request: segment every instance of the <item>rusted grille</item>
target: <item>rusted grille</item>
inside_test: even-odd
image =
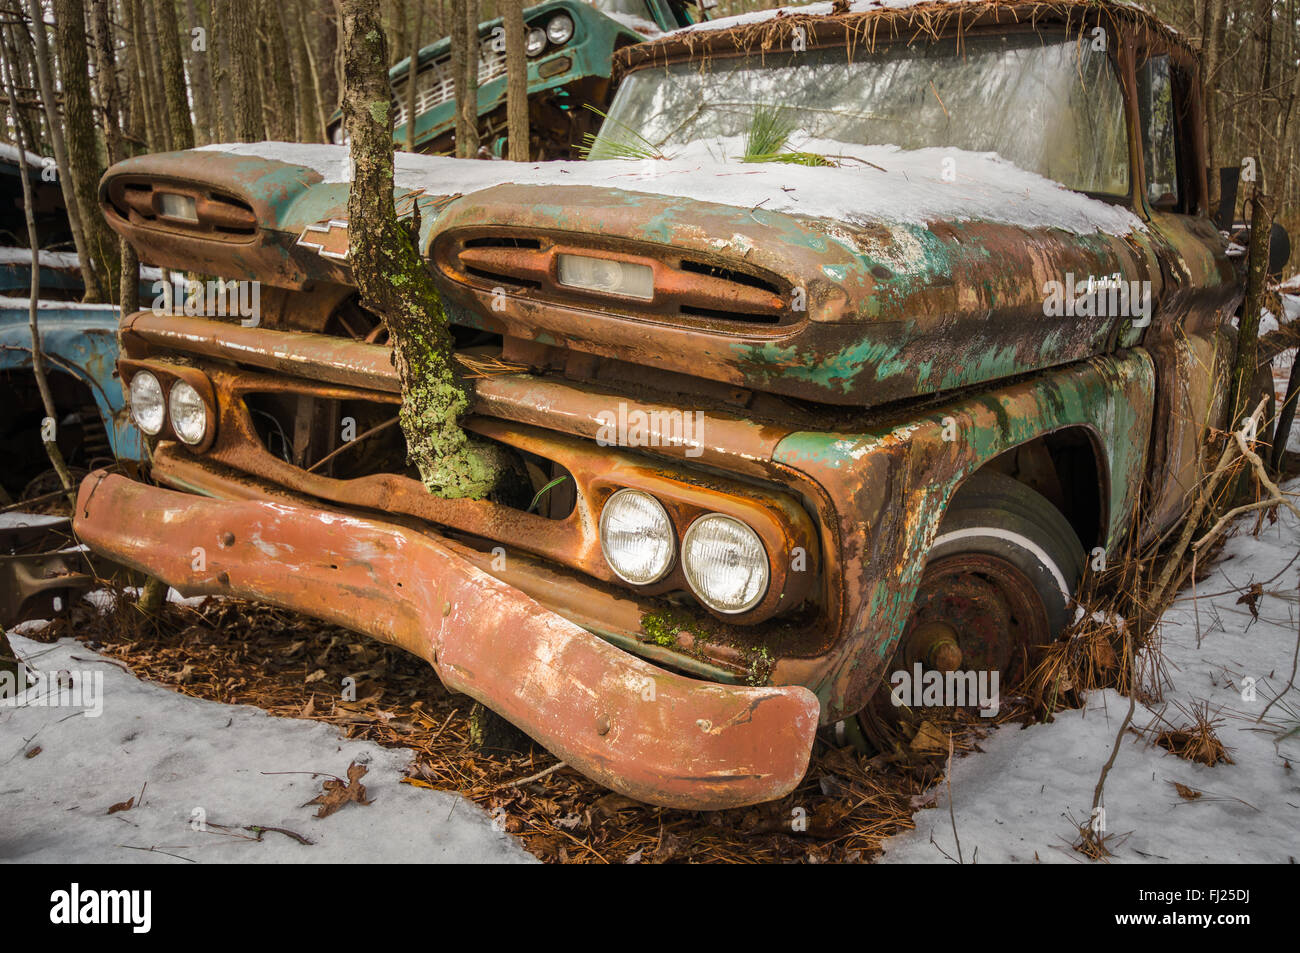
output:
[[[257,233],[257,224],[251,206],[234,196],[188,184],[130,178],[116,178],[110,184],[105,212],[133,225],[145,225],[188,233],[198,237],[230,242],[250,241]],[[193,200],[196,221],[187,221],[165,216],[160,202],[163,195],[185,197]]]
[[[446,275],[487,295],[500,289],[517,296],[570,308],[595,309],[604,314],[717,330],[753,331],[763,327],[782,332],[803,318],[803,312],[793,309],[793,292],[787,281],[775,275],[735,263],[680,256],[670,250],[633,243],[587,246],[587,240],[574,241],[567,236],[517,233],[494,229],[468,231],[443,236],[432,254],[438,266]],[[653,297],[643,302],[559,283],[556,260],[563,254],[593,257],[649,267],[653,274]]]

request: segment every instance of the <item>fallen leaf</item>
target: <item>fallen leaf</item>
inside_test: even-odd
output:
[[[1237,605],[1245,604],[1255,620],[1259,620],[1258,602],[1263,594],[1262,585],[1258,582],[1251,585],[1247,591],[1235,601]]]
[[[24,756],[29,759],[34,757],[41,753],[43,749],[39,746],[35,746],[27,751]]]
[[[1194,800],[1201,797],[1202,793],[1178,782],[1172,782],[1179,796],[1186,800]]]
[[[322,680],[326,677],[326,673],[324,669],[318,669],[307,676],[304,681],[309,684]]]
[[[355,802],[362,805],[369,805],[373,801],[366,798],[366,790],[360,779],[369,771],[366,767],[353,762],[346,771],[348,779],[346,783],[334,777],[323,781],[324,792],[307,803],[320,805],[315,817],[324,818],[336,812],[349,802]]]
[[[117,812],[130,810],[134,805],[134,795],[126,801],[117,803],[111,806],[106,813],[110,815]]]
[[[922,722],[910,744],[910,748],[914,752],[922,754],[937,753],[944,753],[948,752],[949,742],[948,735],[930,721],[926,720]]]

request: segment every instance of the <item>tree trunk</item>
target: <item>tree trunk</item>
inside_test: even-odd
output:
[[[1210,167],[1210,209],[1217,210],[1219,199],[1219,187],[1218,168],[1221,160],[1217,153],[1219,147],[1218,118],[1219,58],[1222,42],[1224,18],[1224,0],[1208,0],[1206,8],[1204,32],[1205,39],[1202,60],[1202,76],[1204,87],[1207,161]]]
[[[478,64],[481,53],[477,29],[477,0],[452,0],[452,59],[455,88],[456,114],[455,140],[457,157],[476,158],[479,144],[477,122],[478,106]]]
[[[62,124],[56,105],[49,49],[42,12],[38,0],[28,0],[27,5],[34,41],[36,70],[63,197],[76,250],[82,266],[87,301],[103,301],[104,289],[96,269],[92,265],[91,250],[81,215],[62,130]]]
[[[180,43],[179,26],[173,0],[155,0],[155,15],[159,36],[160,67],[162,72],[163,88],[171,143],[174,150],[194,148],[194,132],[189,103]]]
[[[193,0],[185,0],[185,27],[181,32],[181,47],[190,80],[190,85],[195,93],[193,100],[196,128],[194,138],[199,145],[214,141],[214,107],[208,60],[211,38],[207,27]],[[195,39],[192,33],[193,29],[202,29],[205,40],[202,51],[194,49]]]
[[[29,310],[29,329],[31,345],[32,367],[45,416],[40,428],[41,438],[48,457],[68,498],[69,505],[75,507],[76,492],[71,476],[57,442],[57,415],[51,389],[46,375],[38,321],[38,301],[40,293],[40,246],[35,219],[34,200],[26,159],[31,137],[26,134],[18,113],[16,89],[12,68],[4,69],[4,84],[10,101],[14,124],[18,176],[21,183],[24,213],[31,258]],[[38,20],[36,29],[43,29]]]
[[[296,4],[291,3],[288,7],[277,7],[277,14],[280,18],[289,56],[288,60],[296,108],[294,119],[295,137],[300,142],[321,142],[315,86],[308,58],[307,45],[304,41],[298,24]]]
[[[123,9],[129,13],[129,41],[126,47],[130,60],[130,96],[129,100],[132,119],[132,134],[145,150],[153,150],[161,147],[160,134],[154,123],[154,115],[149,106],[150,95],[146,69],[143,64],[142,50],[147,49],[140,5],[142,0],[123,0]]]
[[[269,54],[266,65],[268,94],[271,121],[268,125],[268,132],[271,138],[283,141],[297,140],[296,121],[297,108],[290,68],[290,51],[280,12],[281,0],[262,0],[262,18]]]
[[[225,31],[226,38],[223,44],[230,57],[232,80],[233,137],[236,141],[245,142],[260,141],[266,139],[258,77],[255,0],[229,0],[225,5],[226,21],[215,25]]]
[[[319,142],[324,140],[332,109],[327,109],[323,95],[320,67],[317,61],[313,33],[308,27],[302,9],[301,3],[293,3],[293,14],[300,41],[298,45],[304,61],[307,87],[311,93],[299,96],[304,109],[314,113],[315,125],[310,119],[306,121],[315,134],[308,137],[309,141]]]
[[[448,321],[431,273],[417,249],[414,229],[397,220],[394,203],[393,114],[387,71],[389,50],[381,27],[377,0],[344,0],[342,7],[342,47],[345,53],[343,114],[349,135],[353,174],[348,204],[350,266],[364,305],[383,317],[388,327],[404,399],[400,414],[410,456],[430,491],[445,497],[483,497],[495,484],[500,465],[495,453],[471,443],[457,422],[470,404],[463,381],[459,378]]]
[[[500,7],[504,21],[507,63],[507,112],[508,158],[513,161],[526,162],[530,157],[530,138],[527,84],[527,61],[525,49],[525,26],[523,14],[523,0],[501,0]]]
[[[408,152],[415,152],[416,106],[418,93],[419,51],[423,25],[424,3],[417,0],[414,21],[409,40],[409,57],[406,92],[406,124],[405,147]]]
[[[177,148],[172,139],[172,132],[167,114],[164,77],[160,59],[156,52],[159,47],[160,39],[154,0],[138,0],[147,45],[142,60],[148,79],[147,103],[153,114],[153,121],[165,149],[170,150]]]
[[[111,164],[121,160],[126,155],[121,132],[126,124],[121,105],[122,99],[117,80],[115,45],[110,18],[110,0],[91,0],[91,23],[96,65],[95,72],[96,86],[107,161]]]

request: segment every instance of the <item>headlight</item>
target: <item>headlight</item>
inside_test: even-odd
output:
[[[574,31],[574,24],[572,19],[566,14],[561,13],[551,18],[546,27],[546,36],[553,44],[562,45],[566,43],[572,38]]]
[[[600,540],[607,563],[617,576],[635,586],[656,582],[668,573],[674,558],[674,535],[671,521],[663,507],[653,496],[638,490],[622,489],[613,494],[605,504],[600,517]]]
[[[165,218],[197,224],[199,220],[196,209],[196,200],[191,196],[169,193],[159,193],[160,205],[159,214]]]
[[[738,613],[750,609],[762,599],[768,587],[769,571],[767,556],[759,536],[748,526],[735,518],[715,513],[698,518],[685,533],[682,546],[682,560],[684,573],[692,590],[706,605],[721,613]]]
[[[129,387],[130,408],[132,417],[137,427],[148,436],[156,436],[161,430],[164,422],[165,404],[161,387],[156,377],[147,371],[141,371],[131,379]]]
[[[589,290],[650,300],[654,295],[653,272],[649,265],[561,253],[558,257],[558,280],[560,284]]]
[[[541,53],[545,48],[547,44],[547,35],[546,31],[540,28],[533,28],[528,31],[526,38],[525,51],[528,56],[535,56]]]
[[[172,386],[168,403],[171,425],[177,436],[185,443],[192,446],[200,444],[206,435],[207,429],[207,408],[199,392],[191,385],[178,379]]]

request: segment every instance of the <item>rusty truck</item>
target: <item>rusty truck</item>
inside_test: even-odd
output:
[[[439,285],[474,398],[465,428],[511,452],[534,492],[473,500],[431,496],[408,461],[397,413],[402,398],[383,320],[360,305],[349,263],[347,149],[330,145],[242,144],[127,159],[104,175],[100,202],[111,225],[151,263],[262,284],[260,324],[143,312],[122,317],[120,374],[152,451],[152,484],[97,472],[82,483],[75,529],[90,547],[191,593],[227,594],[287,606],[399,645],[428,661],[448,687],[478,699],[589,777],[634,799],[709,810],[778,799],[802,779],[818,730],[853,724],[900,670],[1015,673],[1029,648],[1061,634],[1086,564],[1118,552],[1136,526],[1150,540],[1181,520],[1198,477],[1198,447],[1222,425],[1241,279],[1209,214],[1198,65],[1188,41],[1137,6],[1094,0],[926,2],[853,0],[702,23],[618,53],[618,89],[590,161],[519,164],[397,154],[394,191],[399,215],[419,214],[418,243]]]

